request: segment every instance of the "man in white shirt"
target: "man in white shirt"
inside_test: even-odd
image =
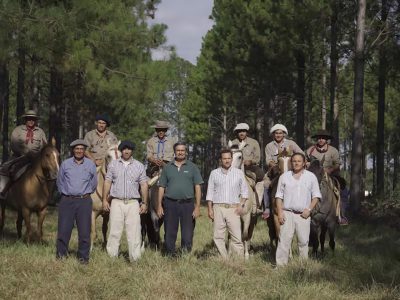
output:
[[[219,251],[223,258],[228,258],[228,252],[225,243],[225,233],[227,227],[230,237],[230,251],[234,254],[240,257],[244,257],[244,250],[241,235],[241,224],[240,217],[246,201],[248,197],[248,190],[246,181],[243,172],[239,169],[232,167],[232,151],[229,149],[223,149],[221,152],[221,166],[211,172],[209,180],[206,199],[208,202],[208,215],[210,219],[214,221],[214,241]]]
[[[279,178],[276,196],[278,215],[278,219],[281,225],[278,245],[276,253],[276,262],[277,266],[282,266],[288,263],[289,254],[294,234],[296,233],[297,237],[300,257],[306,259],[308,258],[308,246],[310,230],[310,216],[311,212],[321,197],[318,181],[315,175],[305,169],[306,160],[304,154],[300,153],[294,153],[291,158],[292,170],[285,173]]]

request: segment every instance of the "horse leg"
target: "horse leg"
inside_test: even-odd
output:
[[[320,237],[321,251],[322,255],[324,255],[324,251],[325,241],[326,236],[327,228],[326,224],[323,224],[321,227]]]
[[[251,210],[250,212],[244,215],[242,215],[242,238],[244,249],[244,255],[246,260],[250,259],[249,258],[249,232],[250,220]]]
[[[16,226],[17,228],[17,235],[18,239],[21,239],[22,237],[22,226],[23,218],[22,211],[19,210],[17,216]]]
[[[23,209],[22,207],[22,215],[25,223],[26,229],[26,240],[28,244],[31,242],[31,233],[32,229],[31,228],[31,224],[30,220],[31,214],[30,210],[28,208],[24,207]],[[17,221],[18,223],[18,220]],[[22,220],[21,221],[22,223]]]
[[[92,211],[91,218],[91,227],[90,244],[90,251],[94,250],[93,249],[93,246],[97,236],[96,231],[96,220],[99,214],[97,211]]]
[[[5,222],[5,202],[3,201],[1,201],[1,206],[0,223],[0,235],[3,235],[3,231]]]
[[[310,243],[312,247],[312,253],[314,258],[317,258],[318,252],[319,243],[318,236],[318,225],[313,222],[311,222],[310,229]]]
[[[43,224],[45,216],[47,212],[47,208],[45,208],[43,209],[37,213],[38,221],[37,226],[39,238],[39,242],[42,242],[43,236]]]
[[[110,214],[107,212],[102,214],[103,221],[102,225],[103,243],[103,248],[105,248],[107,244],[107,236],[109,220]]]
[[[336,220],[335,220],[328,225],[328,230],[330,241],[329,240],[329,245],[333,253],[335,249],[335,236],[336,224]]]

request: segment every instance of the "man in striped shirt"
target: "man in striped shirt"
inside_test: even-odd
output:
[[[223,149],[221,152],[221,166],[211,172],[209,180],[206,199],[208,202],[208,216],[214,223],[214,241],[219,251],[223,258],[227,258],[228,254],[225,243],[225,233],[227,227],[230,237],[230,245],[229,249],[236,255],[243,257],[244,251],[241,235],[241,225],[240,216],[245,203],[248,197],[248,190],[246,181],[244,177],[244,173],[239,169],[232,167],[232,151],[229,149]]]
[[[107,252],[112,257],[117,257],[118,255],[121,236],[125,225],[130,261],[135,261],[139,259],[141,254],[141,231],[140,214],[147,212],[148,200],[148,189],[146,172],[143,164],[133,158],[132,155],[135,146],[132,142],[126,141],[122,141],[118,148],[121,152],[121,158],[113,161],[109,164],[105,180],[103,191],[103,207],[105,211],[110,211],[110,231],[107,246]],[[108,200],[111,195],[111,208]],[[140,200],[139,184],[142,197]]]

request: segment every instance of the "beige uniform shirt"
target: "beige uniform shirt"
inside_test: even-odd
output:
[[[304,153],[298,145],[292,140],[288,139],[284,139],[282,144],[278,145],[274,140],[267,144],[265,148],[265,158],[267,166],[270,161],[275,161],[273,162],[277,163],[278,153],[279,155],[279,149],[283,151],[285,147],[286,148],[290,148],[290,151],[292,151],[292,153],[300,153],[304,154]]]
[[[323,168],[331,167],[336,167],[341,165],[340,158],[338,150],[334,147],[330,145],[329,144],[326,152],[319,152],[316,147],[315,145],[307,149],[306,154],[308,159],[310,156],[314,156],[316,158],[320,161],[322,161],[323,157],[325,157]]]
[[[84,139],[88,144],[89,146],[87,150],[93,155],[94,159],[103,159],[105,158],[110,145],[114,145],[118,144],[118,140],[116,136],[110,131],[106,130],[106,133],[104,137],[100,136],[96,129],[90,131],[85,135]]]
[[[248,137],[246,137],[245,141],[246,143],[245,147],[242,149],[243,153],[243,159],[246,160],[250,160],[255,164],[259,164],[260,162],[260,147],[258,141],[252,138]],[[232,141],[233,146],[234,145],[240,145],[240,140],[236,139]]]
[[[160,139],[156,136],[152,136],[147,142],[147,159],[152,158],[157,159],[161,159],[167,161],[171,161],[174,157],[174,152],[173,147],[176,142],[176,139],[167,135],[164,139],[164,142],[160,142]]]
[[[41,128],[37,127],[33,128],[33,138],[32,142],[27,140],[27,133],[28,131],[26,125],[18,125],[13,131],[11,135],[11,148],[14,154],[14,156],[18,157],[24,155],[28,153],[38,153],[43,147],[47,142],[46,136],[44,132]]]

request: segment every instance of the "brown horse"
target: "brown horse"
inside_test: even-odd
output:
[[[278,154],[277,163],[269,172],[269,176],[271,179],[271,183],[269,189],[270,209],[272,217],[268,218],[267,222],[269,230],[269,235],[272,246],[276,249],[278,242],[280,231],[280,223],[279,223],[275,196],[277,189],[278,182],[280,175],[287,171],[291,169],[291,165],[290,160],[292,153],[291,148],[284,148],[284,150],[279,149]]]
[[[324,171],[323,165],[324,157],[321,163],[318,159],[312,159],[308,168],[308,170],[316,175],[319,183],[322,197],[320,201],[312,212],[310,234],[310,243],[313,249],[312,250],[314,256],[316,257],[320,243],[321,246],[321,253],[324,254],[324,247],[326,232],[328,231],[330,239],[329,244],[333,252],[335,248],[335,232],[338,225],[340,194],[334,178],[329,175]],[[320,232],[319,239],[318,236],[319,231]]]
[[[105,212],[103,209],[102,202],[103,188],[105,180],[107,165],[113,160],[115,160],[121,157],[121,153],[118,149],[119,143],[114,145],[109,145],[106,156],[101,166],[97,167],[97,174],[98,184],[95,192],[91,195],[92,201],[92,210],[91,233],[91,247],[93,247],[97,235],[96,230],[96,219],[101,215],[103,219],[102,227],[103,241],[103,247],[105,247],[107,243],[107,236],[109,217],[109,212]]]
[[[0,232],[2,232],[4,226],[5,210],[6,205],[18,210],[17,226],[18,238],[22,237],[22,221],[24,220],[26,227],[26,237],[28,244],[31,240],[31,235],[32,231],[31,224],[31,214],[35,212],[38,218],[37,229],[40,241],[42,240],[43,234],[42,226],[47,210],[48,201],[51,196],[59,168],[59,153],[53,144],[46,144],[39,154],[32,159],[32,162],[25,172],[10,188],[5,198],[1,204],[2,212],[0,218]]]

